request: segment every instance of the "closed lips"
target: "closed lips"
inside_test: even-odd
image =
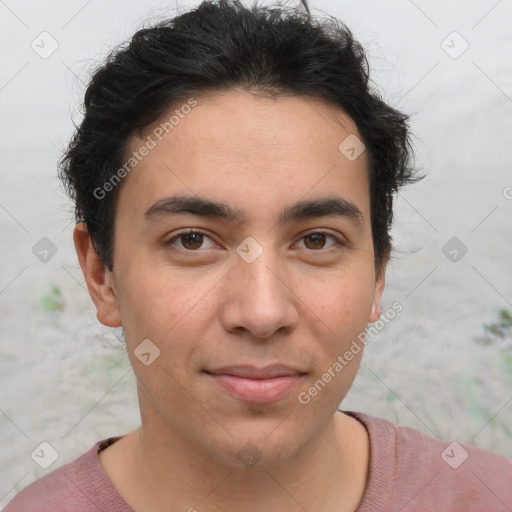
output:
[[[260,380],[291,376],[303,375],[306,373],[285,365],[272,365],[262,368],[257,368],[253,366],[243,365],[238,365],[236,366],[227,366],[215,369],[210,371],[206,370],[206,373],[217,375],[228,375],[241,378]]]

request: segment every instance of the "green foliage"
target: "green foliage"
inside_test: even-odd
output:
[[[499,351],[498,356],[498,364],[503,374],[508,374],[512,379],[512,347],[508,347]]]
[[[498,320],[490,324],[485,324],[483,328],[485,333],[483,337],[478,338],[477,341],[485,345],[489,345],[499,340],[502,342],[504,341],[506,346],[498,351],[497,360],[498,365],[502,373],[512,378],[512,310],[504,309],[500,309],[498,312]]]
[[[43,291],[40,295],[37,302],[37,309],[44,312],[51,312],[60,311],[64,310],[65,301],[62,293],[60,289],[57,285],[52,285]]]
[[[503,338],[512,337],[512,311],[505,309],[500,309],[498,313],[499,319],[498,321],[491,324],[484,325],[484,330],[487,335],[493,336],[504,339]]]

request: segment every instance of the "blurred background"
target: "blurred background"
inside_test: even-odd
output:
[[[397,199],[394,231],[395,251],[388,269],[383,312],[398,300],[404,309],[369,340],[359,374],[341,409],[363,412],[422,430],[431,436],[473,444],[512,457],[512,70],[512,0],[441,1],[309,0],[313,14],[329,13],[345,22],[368,51],[373,81],[387,102],[410,115],[418,165],[428,176],[421,182],[402,191]],[[78,265],[72,241],[73,217],[71,207],[56,178],[56,163],[81,117],[79,109],[89,74],[114,46],[129,38],[142,24],[173,15],[199,2],[131,0],[46,2],[0,0],[0,245],[0,508],[31,481],[82,454],[100,439],[125,433],[140,424],[134,378],[124,348],[117,338],[121,332],[99,325]],[[51,444],[51,465],[45,469],[36,458],[42,442]]]

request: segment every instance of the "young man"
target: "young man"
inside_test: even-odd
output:
[[[387,106],[369,88],[364,51],[340,22],[314,20],[304,3],[304,12],[242,6],[221,0],[203,3],[194,10],[135,34],[129,45],[115,51],[93,77],[85,96],[85,116],[61,162],[61,175],[76,206],[77,222],[73,241],[100,323],[123,328],[130,360],[137,379],[142,425],[128,434],[98,442],[87,453],[28,486],[7,507],[5,512],[38,511],[281,511],[363,512],[405,511],[503,511],[512,509],[512,462],[502,456],[476,447],[435,439],[415,430],[361,413],[337,410],[357,374],[363,351],[365,327],[380,318],[380,303],[389,253],[393,195],[403,184],[414,181],[406,116]]]

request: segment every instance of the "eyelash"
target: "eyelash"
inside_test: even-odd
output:
[[[338,250],[342,247],[346,247],[348,245],[339,238],[328,232],[319,230],[310,232],[302,236],[300,240],[308,237],[308,236],[320,234],[331,238],[335,243],[331,248],[315,250],[311,249],[305,249],[309,253],[316,253],[329,254]],[[196,250],[192,250],[177,248],[173,246],[174,242],[184,235],[191,234],[200,234],[209,238],[213,241],[211,237],[206,233],[197,229],[190,229],[192,230],[181,231],[165,242],[165,246],[168,246],[172,251],[177,252],[193,254],[194,253],[201,253],[200,249]]]

